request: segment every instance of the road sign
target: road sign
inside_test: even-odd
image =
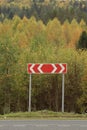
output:
[[[52,64],[54,63],[43,64],[35,63],[37,64],[31,63],[29,63],[28,66],[28,73],[31,74],[54,74],[63,73],[63,74],[67,73],[67,64],[65,63],[60,63]]]
[[[31,112],[31,74],[57,74],[62,73],[63,77],[62,75],[62,112],[64,112],[64,74],[67,73],[67,64],[65,63],[58,63],[52,64],[54,63],[49,63],[45,64],[47,63],[43,64],[45,63],[39,64],[40,63],[33,64],[35,63],[29,63],[28,66],[27,70],[30,75],[29,86],[29,104],[28,111]]]

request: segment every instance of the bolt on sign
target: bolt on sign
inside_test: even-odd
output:
[[[37,63],[35,64],[29,63],[28,66],[28,73],[31,74],[56,74],[63,73],[63,74],[67,73],[67,64],[65,63],[60,63],[52,64],[54,63],[42,64]]]

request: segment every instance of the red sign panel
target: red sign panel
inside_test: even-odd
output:
[[[65,63],[59,63],[53,64],[54,63],[43,64],[45,63],[41,64],[37,63],[36,64],[32,63],[29,63],[28,66],[28,73],[31,74],[54,74],[63,73],[67,73],[67,64]]]

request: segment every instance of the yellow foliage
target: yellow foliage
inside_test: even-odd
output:
[[[47,33],[47,40],[50,42],[58,42],[58,40],[61,36],[62,30],[61,25],[59,21],[58,19],[57,21],[56,17],[54,20],[50,21],[49,22],[47,25],[46,31]]]
[[[70,40],[69,47],[75,48],[81,34],[82,30],[81,28],[75,19],[73,19],[70,25],[70,33],[71,35]]]

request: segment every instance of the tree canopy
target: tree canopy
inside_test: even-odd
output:
[[[79,0],[81,1],[77,0],[57,0],[59,1],[55,0],[1,0],[0,3],[0,21],[2,21],[6,18],[12,19],[15,16],[13,15],[17,15],[21,18],[23,18],[25,15],[28,19],[29,18],[32,16],[36,17],[36,20],[42,20],[46,25],[50,19],[51,19],[51,20],[55,18],[55,17],[59,19],[62,24],[66,19],[68,19],[70,23],[74,18],[79,22],[82,20],[80,19],[84,19],[84,20],[87,24],[87,1]]]
[[[86,31],[83,31],[81,35],[78,43],[77,48],[82,49],[87,49],[87,35]]]

